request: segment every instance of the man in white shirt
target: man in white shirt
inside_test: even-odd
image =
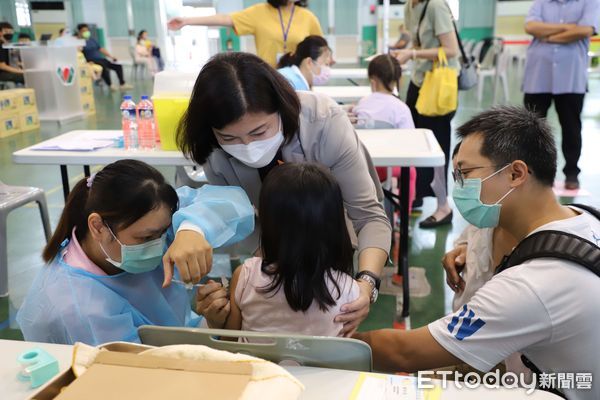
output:
[[[556,374],[581,373],[600,376],[600,278],[580,264],[552,258],[538,258],[510,268],[496,275],[479,290],[469,302],[456,312],[431,323],[426,327],[410,331],[382,330],[356,334],[356,338],[366,341],[372,347],[376,370],[413,371],[442,367],[465,362],[482,371],[487,371],[516,351],[523,353],[543,372]],[[520,241],[539,230],[556,230],[573,234],[600,245],[600,220],[581,210],[560,205],[553,194],[552,187],[556,173],[557,155],[555,143],[550,129],[544,120],[520,107],[498,107],[480,114],[459,128],[457,133],[462,142],[457,158],[458,167],[454,172],[456,187],[453,195],[457,208],[469,223],[481,227],[500,226]],[[561,389],[568,399],[587,400],[600,399],[600,383],[593,382]]]

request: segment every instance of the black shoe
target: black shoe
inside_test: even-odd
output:
[[[567,177],[565,181],[565,185],[564,186],[566,190],[577,190],[580,188],[580,184],[577,176],[573,176],[575,177]]]
[[[415,197],[415,198],[412,203],[412,209],[417,209],[422,207],[423,205],[423,198],[421,197]]]
[[[432,215],[428,217],[424,220],[419,223],[419,227],[424,229],[433,228],[443,225],[451,224],[453,215],[452,210],[447,216],[440,220],[439,221]]]

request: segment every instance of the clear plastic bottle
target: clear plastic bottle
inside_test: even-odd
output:
[[[136,105],[129,94],[123,97],[123,100],[120,107],[122,121],[122,126],[125,149],[134,150],[138,148],[138,131],[136,115]]]
[[[153,103],[147,96],[142,96],[140,101],[137,106],[139,144],[141,149],[148,150],[152,150],[156,148],[156,129],[155,125]]]

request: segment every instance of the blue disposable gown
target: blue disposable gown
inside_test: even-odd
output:
[[[140,274],[122,273],[110,276],[99,276],[66,264],[63,256],[66,240],[57,257],[40,271],[32,285],[16,318],[26,340],[31,341],[72,344],[78,341],[93,345],[114,341],[140,342],[136,329],[142,325],[183,326],[197,326],[201,319],[191,310],[189,293],[182,285],[173,284],[163,289],[163,269],[160,265],[153,271]],[[233,244],[249,235],[254,230],[254,210],[244,191],[236,187],[223,187],[206,185],[199,189],[182,188],[178,190],[180,209],[173,217],[173,227],[175,232],[182,221],[189,221],[203,229],[208,242],[214,247]],[[168,239],[172,242],[173,230],[169,230]]]

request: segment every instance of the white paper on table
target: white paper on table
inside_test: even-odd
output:
[[[32,147],[31,150],[46,151],[92,151],[113,146],[114,141],[100,140],[90,140],[72,139],[66,140],[62,140],[48,141]]]
[[[377,375],[364,373],[360,376],[350,400],[424,400],[424,391],[417,389],[417,381],[409,377],[396,375],[392,376]]]

